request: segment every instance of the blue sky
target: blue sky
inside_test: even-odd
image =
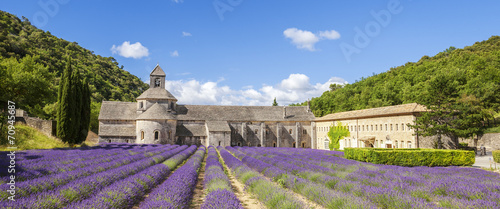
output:
[[[270,105],[275,96],[280,105],[305,101],[309,98],[320,96],[328,87],[330,83],[352,83],[361,78],[384,72],[393,67],[417,61],[424,55],[432,56],[452,46],[461,48],[500,34],[500,1],[427,1],[393,0],[371,1],[342,1],[320,0],[313,1],[283,0],[266,1],[262,0],[222,0],[200,1],[186,0],[140,1],[86,1],[64,0],[14,1],[0,0],[0,9],[30,19],[32,24],[61,38],[74,42],[102,56],[113,56],[124,68],[144,81],[148,81],[150,72],[158,62],[167,74],[167,89],[184,104]]]

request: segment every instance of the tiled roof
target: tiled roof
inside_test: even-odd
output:
[[[286,117],[283,118],[284,107],[276,106],[226,106],[204,105],[177,105],[177,115],[174,115],[165,111],[165,107],[161,105],[164,109],[156,108],[156,110],[150,113],[151,107],[145,112],[140,115],[136,113],[136,103],[130,102],[126,102],[104,101],[101,107],[101,111],[99,116],[99,120],[123,120],[148,119],[160,119],[164,118],[169,119],[177,118],[177,120],[190,120],[213,121],[311,121],[315,119],[314,115],[304,106],[298,106],[286,107]]]
[[[101,107],[100,113],[98,119],[101,120],[135,120],[138,115],[137,116],[136,109],[136,105],[138,105],[134,102],[127,102],[107,101],[103,101]]]
[[[205,125],[197,124],[180,124],[182,125],[177,125],[176,130],[176,136],[206,136],[206,130]]]
[[[119,124],[107,124],[105,125],[100,125],[99,130],[99,135],[102,136],[136,136],[136,129],[135,124],[129,124],[125,125]]]
[[[152,71],[150,75],[164,76],[166,75],[162,69],[159,65],[160,64],[157,64],[153,71]]]
[[[286,107],[286,118],[283,117],[284,107],[276,106],[226,106],[204,105],[177,105],[177,120],[194,120],[217,121],[310,121],[315,119],[315,118],[312,112],[308,111],[308,107],[304,106],[292,106]]]
[[[206,121],[206,124],[209,132],[213,131],[222,132],[230,132],[231,130],[227,122],[228,121]]]
[[[400,105],[390,106],[375,108],[358,110],[352,111],[333,113],[316,119],[315,121],[343,120],[347,119],[366,118],[384,116],[404,114],[409,114],[421,112],[427,111],[426,110],[425,106],[415,103],[406,104]]]
[[[157,103],[155,103],[143,113],[138,116],[137,119],[138,120],[153,120],[155,119],[160,120],[164,119],[165,120],[174,120],[177,118],[170,112],[168,112],[164,106]]]
[[[153,99],[171,99],[177,101],[177,99],[169,92],[165,89],[161,88],[149,88],[149,89],[142,93],[136,100]]]

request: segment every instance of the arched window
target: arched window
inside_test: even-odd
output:
[[[378,131],[378,127],[379,126],[375,125],[375,131]]]
[[[289,129],[289,134],[292,134],[292,129]]]
[[[302,148],[305,148],[305,142],[302,142],[301,146],[302,144]]]
[[[144,131],[141,131],[140,139],[143,140],[144,140]]]
[[[395,124],[395,130],[398,131],[398,124]]]
[[[401,127],[401,131],[404,131],[405,130],[404,125],[402,122]]]
[[[154,138],[155,142],[157,140],[159,140],[159,131],[155,131],[154,134]]]
[[[390,131],[393,131],[393,124],[390,124]]]
[[[305,129],[303,129],[303,133],[304,135],[307,134],[307,130]]]
[[[237,146],[241,146],[241,143],[239,142],[238,141]]]
[[[408,141],[407,144],[407,148],[412,148],[411,143],[411,141]]]
[[[258,133],[258,129],[256,129],[254,131],[256,135]]]
[[[160,78],[156,78],[155,81],[155,87],[160,87],[161,83]]]
[[[296,148],[296,143],[294,141],[292,147],[295,148]]]
[[[218,144],[220,144],[217,146],[221,146],[221,141],[220,140]]]
[[[388,126],[389,125],[385,124],[385,130],[388,131]]]
[[[276,143],[274,141],[273,143],[273,147],[276,147]]]
[[[111,143],[111,139],[110,140],[109,138],[108,143]]]
[[[261,147],[261,144],[258,144],[257,147]]]
[[[395,146],[394,144],[395,147],[393,148],[398,148],[398,141],[395,141]]]
[[[325,138],[324,141],[324,149],[327,150],[329,149],[329,142],[328,138]]]

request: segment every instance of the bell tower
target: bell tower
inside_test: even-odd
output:
[[[153,71],[151,72],[150,77],[150,88],[161,88],[165,89],[165,79],[166,75],[160,66],[157,64]]]

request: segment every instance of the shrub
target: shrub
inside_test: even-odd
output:
[[[495,162],[500,163],[500,150],[496,150],[492,151],[493,158]]]
[[[412,167],[413,166],[427,166],[431,167],[436,166],[469,166],[475,163],[475,154],[473,151],[457,150],[426,149],[396,149],[374,148],[346,148],[344,152],[346,159],[350,159],[378,164],[406,166]]]

